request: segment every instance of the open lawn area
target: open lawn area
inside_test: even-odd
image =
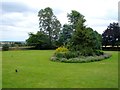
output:
[[[0,50],[0,90],[2,87],[2,52]]]
[[[118,88],[118,52],[116,51],[109,51],[107,52],[112,54],[112,57],[108,59],[102,61],[87,63],[67,63],[53,62],[49,60],[55,51],[53,50],[24,50],[22,51],[4,51],[2,54],[2,87],[5,88]],[[15,69],[19,70],[17,71],[19,72],[15,72]]]

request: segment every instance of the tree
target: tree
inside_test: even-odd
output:
[[[4,51],[8,51],[9,49],[9,45],[8,44],[4,44],[2,47],[3,52]]]
[[[58,40],[60,32],[61,26],[61,25],[59,21],[53,13],[52,9],[50,7],[46,7],[48,8],[42,9],[38,12],[39,22],[40,33],[41,32],[42,32],[50,37],[48,38],[49,40],[50,45],[53,45],[53,42],[57,40]]]
[[[31,46],[35,46],[36,49],[49,49],[50,48],[48,36],[43,33],[39,31],[35,34],[31,33],[29,33],[29,38],[26,40],[27,44]]]
[[[94,50],[97,49],[97,50],[101,49],[102,43],[101,45],[102,38],[101,34],[99,34],[96,30],[95,32],[92,28],[88,27],[87,29],[86,27],[86,30],[88,34],[87,33],[88,40],[89,41],[87,41],[89,46],[93,48]]]
[[[100,42],[101,38],[100,40],[101,36],[95,31],[92,30],[94,29],[85,26],[85,24],[84,24],[86,20],[85,20],[83,15],[76,11],[72,11],[72,13],[68,14],[68,18],[73,30],[73,34],[71,39],[69,43],[69,48],[73,51],[81,51],[79,52],[83,55],[91,55],[96,52],[96,50],[101,48],[101,40]]]
[[[72,27],[73,31],[75,30],[78,25],[78,21],[79,23],[79,24],[81,27],[82,30],[85,26],[84,25],[84,24],[86,20],[85,21],[84,16],[77,11],[76,10],[72,10],[70,14],[67,15],[68,19],[68,21]]]
[[[69,22],[71,25],[73,30],[73,34],[72,38],[70,42],[72,43],[70,43],[71,45],[69,46],[76,50],[79,50],[83,47],[81,46],[85,46],[82,44],[86,44],[83,42],[85,42],[85,38],[84,37],[86,36],[85,33],[86,35],[85,31],[84,22],[87,20],[85,20],[83,15],[78,12],[74,10],[72,10],[72,11],[69,15],[68,13],[68,18]]]
[[[120,28],[118,23],[112,22],[114,23],[110,23],[110,24],[104,32],[103,31],[102,38],[102,45],[106,46],[109,45],[113,46],[118,45],[116,46],[120,45]]]
[[[67,41],[68,43],[71,38],[73,33],[73,31],[72,27],[68,24],[64,24],[61,32],[60,35],[58,42],[59,42],[59,45],[66,45],[67,43]]]

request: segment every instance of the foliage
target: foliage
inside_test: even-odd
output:
[[[63,58],[67,59],[72,58],[78,57],[79,53],[69,51],[67,52],[58,52],[54,54],[54,57],[62,59]]]
[[[38,13],[39,20],[39,24],[40,32],[42,32],[47,35],[48,35],[49,43],[49,45],[53,45],[53,43],[57,40],[58,40],[61,27],[61,25],[59,21],[54,14],[51,8],[49,7],[44,8],[46,9],[41,9]]]
[[[60,47],[56,49],[54,56],[60,58],[68,58],[66,59],[77,57],[79,56],[79,52],[72,52],[68,50],[68,49],[63,46],[64,47]]]
[[[93,52],[92,49],[89,48],[83,49],[80,51],[68,51],[68,49],[64,48],[66,49],[64,49],[60,47],[57,49],[56,50],[52,58],[50,59],[54,61],[58,61],[62,62],[60,61],[67,62],[67,61],[74,62],[81,62],[81,57],[85,57],[90,58],[88,57],[95,57],[95,59],[93,58],[93,61],[91,58],[90,60],[86,59],[86,61],[84,62],[96,61],[98,60],[96,60],[98,56],[98,58],[101,57],[103,58],[100,58],[100,60],[107,58],[105,57],[107,55],[102,52],[103,51],[97,50]],[[110,57],[109,54],[107,57]]]
[[[31,33],[29,33],[29,37],[26,41],[28,45],[33,46],[35,46],[35,48],[40,49],[48,49],[52,47],[48,47],[51,45],[49,45],[49,41],[48,36],[43,33],[39,31],[35,34]]]
[[[74,55],[77,55],[75,54],[73,55],[73,53],[72,54],[69,53],[69,54],[65,55],[64,54],[60,53],[57,54],[57,56],[54,56],[51,59],[53,61],[65,62],[65,63],[88,63],[88,62],[100,61],[104,59],[106,59],[108,58],[111,57],[111,54],[103,54],[103,55],[99,55],[99,56],[88,56],[86,57],[86,56],[79,56],[79,57],[75,57]],[[58,56],[58,55],[60,55]],[[71,55],[72,55],[72,56]],[[73,56],[73,57],[72,56]]]
[[[83,15],[78,12],[74,10],[71,10],[73,11],[69,14],[68,15],[69,24],[65,24],[63,27],[63,30],[61,36],[59,40],[62,41],[63,41],[63,45],[64,45],[70,50],[67,52],[58,52],[54,54],[54,57],[56,57],[52,59],[56,60],[54,59],[61,61],[62,59],[62,61],[70,59],[70,62],[72,59],[75,63],[77,61],[73,58],[75,58],[79,59],[82,55],[84,57],[93,56],[91,57],[97,56],[104,55],[102,51],[98,51],[101,49],[101,35],[99,34],[91,28],[90,27],[86,27],[84,23],[85,23],[86,20],[85,20]]]
[[[63,46],[62,47],[58,47],[55,52],[57,53],[60,52],[68,52],[68,49]]]
[[[87,39],[87,47],[88,45],[95,50],[100,50],[102,45],[101,41],[102,43],[102,38],[101,34],[100,34],[96,31],[95,31],[91,28],[90,27],[86,28],[87,37],[86,35]]]
[[[59,40],[58,41],[59,45],[66,45],[69,41],[71,38],[73,33],[73,29],[72,29],[71,25],[67,24],[64,24],[62,28],[62,30],[60,34]]]
[[[70,23],[73,27],[74,31],[71,39],[68,46],[69,46],[68,49],[69,47],[71,51],[80,51],[82,55],[87,56],[93,55],[93,52],[94,54],[96,50],[100,50],[101,48],[101,35],[99,34],[95,31],[93,31],[93,29],[89,27],[86,27],[84,23],[85,23],[86,20],[85,20],[83,15],[76,11],[72,11],[69,15],[68,13],[68,18]]]
[[[9,49],[9,45],[8,44],[4,44],[2,47],[3,52],[4,51],[8,51]]]
[[[46,9],[41,9],[38,13],[39,20],[39,24],[40,32],[39,30],[36,34],[30,33],[29,34],[29,38],[26,40],[28,45],[31,45],[36,47],[34,48],[41,49],[52,49],[57,47],[58,41],[60,34],[61,25],[59,21],[55,15],[54,14],[51,8],[49,7],[44,8]]]
[[[83,56],[83,57],[94,56],[92,57],[96,56],[100,56],[105,54],[101,51],[99,50],[97,50],[93,52],[92,49],[89,48],[83,49],[80,51],[70,51],[66,48],[64,47],[60,47],[58,48],[57,48],[53,56],[53,60],[55,61],[55,59],[58,60],[62,61],[60,59],[64,59],[62,58],[66,59],[70,59],[71,57],[71,59],[75,58],[79,58]],[[57,59],[58,57],[59,59]]]
[[[85,22],[87,20],[85,20],[83,15],[77,11],[76,10],[72,10],[71,13],[67,13],[68,21],[70,23],[62,25],[64,26],[62,28],[61,30],[61,25],[59,21],[54,14],[51,8],[49,7],[44,8],[46,9],[42,9],[38,12],[39,22],[39,26],[41,35],[36,34],[32,34],[32,33],[28,36],[30,36],[28,40],[27,41],[28,45],[32,45],[40,49],[42,47],[47,49],[47,47],[52,48],[62,46],[62,45],[67,47],[70,51],[79,51],[84,55],[90,55],[90,50],[91,52],[91,56],[97,48],[97,50],[101,49],[101,35],[99,34],[91,28],[90,27],[86,27]],[[43,38],[45,35],[45,39]]]
[[[120,27],[118,23],[113,23],[115,22],[111,23],[110,24],[104,32],[103,31],[102,38],[102,45],[107,46],[108,45],[115,46],[115,45],[119,46],[120,44]]]
[[[86,20],[85,21],[84,16],[77,11],[76,10],[72,10],[70,14],[67,15],[69,22],[72,27],[72,28],[74,32],[77,26],[78,26],[78,21],[79,23],[79,24],[82,30],[85,26],[84,25],[84,24]]]

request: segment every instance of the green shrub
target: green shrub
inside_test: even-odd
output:
[[[63,47],[58,47],[60,48],[57,48],[54,55],[51,59],[53,61],[65,62],[69,63],[67,62],[71,63],[75,62],[73,63],[79,62],[83,63],[86,62],[90,62],[99,61],[110,57],[110,55],[106,54],[105,55],[102,51],[98,50],[94,50],[90,48],[87,47],[87,48],[82,49],[78,51],[74,51],[74,50],[69,51],[67,48]]]
[[[65,58],[69,59],[70,58],[74,58],[79,56],[79,53],[78,52],[74,52],[70,51],[66,53],[65,54]]]
[[[8,51],[9,49],[9,45],[8,44],[4,44],[2,47],[3,52],[4,51]]]
[[[93,56],[94,52],[93,49],[86,47],[88,48],[85,48],[80,51],[81,53],[81,55],[86,56]]]
[[[53,57],[51,59],[52,61],[56,61],[68,63],[86,63],[91,62],[100,61],[104,59],[106,59],[112,56],[109,54],[102,54],[104,55],[96,56],[98,55],[94,56],[83,56],[70,58],[65,58],[65,55],[63,58],[59,57],[54,58],[56,57]]]
[[[64,53],[70,51],[68,49],[63,46],[62,47],[58,47],[55,52],[55,53],[64,52]]]
[[[105,53],[101,52],[103,51],[97,50],[95,51],[95,55],[100,56],[98,55],[103,55]]]
[[[59,58],[64,58],[68,59],[72,58],[79,57],[79,53],[78,52],[74,52],[69,51],[65,52],[58,52],[53,55]]]
[[[65,58],[65,53],[63,52],[58,52],[54,54],[56,55],[55,56],[59,58]]]

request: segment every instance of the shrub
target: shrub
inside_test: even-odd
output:
[[[74,52],[69,51],[65,52],[57,52],[53,55],[59,58],[66,58],[67,59],[72,58],[79,57],[79,53],[78,52]]]
[[[90,62],[99,61],[110,57],[112,55],[106,54],[105,55],[102,51],[98,50],[95,50],[88,48],[81,49],[80,51],[73,51],[75,50],[70,51],[66,48],[64,47],[61,47],[57,48],[54,55],[51,59],[53,61],[65,62],[70,63],[75,63],[79,62],[83,63],[86,62]]]
[[[58,52],[54,54],[56,55],[55,56],[59,58],[65,58],[65,53],[63,52]]]
[[[66,54],[69,50],[63,46],[64,47],[58,47],[55,52],[55,56],[59,58],[65,58],[66,56],[65,57]]]
[[[74,58],[79,56],[79,53],[78,52],[74,52],[70,51],[66,53],[65,54],[65,58],[69,59],[70,58]]]
[[[8,44],[4,44],[2,47],[3,52],[4,51],[8,51],[9,49],[9,45]]]
[[[54,57],[51,58],[52,61],[56,61],[68,63],[86,63],[91,62],[100,61],[104,59],[106,59],[112,56],[109,54],[102,54],[104,55],[96,56],[83,56],[72,58],[66,58],[62,57],[64,58],[59,57],[61,58],[57,57],[56,58]]]
[[[103,51],[97,50],[95,51],[95,55],[100,56],[98,55],[103,55],[105,53],[101,52]]]
[[[68,52],[69,50],[63,46],[62,47],[58,47],[55,52],[57,53],[62,52]]]

